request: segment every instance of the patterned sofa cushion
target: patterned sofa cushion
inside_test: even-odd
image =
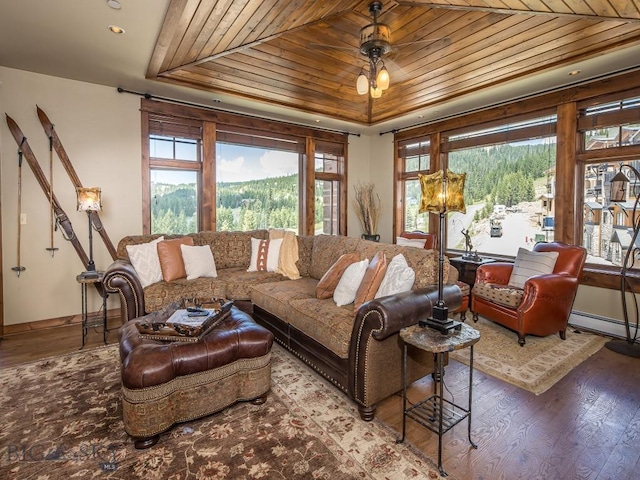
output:
[[[292,299],[289,303],[291,311],[288,317],[289,324],[325,346],[341,358],[349,358],[349,349],[353,326],[356,316],[353,309],[353,304],[338,308],[332,298],[318,301],[314,294],[313,298]]]
[[[356,248],[361,240],[356,238],[342,236],[320,235],[315,237],[312,252],[311,263],[309,272],[309,276],[318,280],[323,276],[342,254],[356,250]]]
[[[216,232],[207,231],[193,234],[195,245],[210,245],[213,253],[216,266],[218,270],[227,268],[244,267],[245,271],[249,266],[251,255],[251,238],[256,238],[264,240],[268,238],[268,230],[253,230],[251,231],[241,232],[237,231],[229,232],[224,231]]]
[[[473,292],[475,296],[486,299],[494,303],[514,309],[518,307],[522,300],[524,292],[524,290],[503,285],[487,283],[476,283],[473,287]]]
[[[245,300],[251,299],[251,291],[253,286],[265,283],[279,282],[287,278],[282,275],[277,273],[264,271],[254,272],[247,272],[245,267],[228,268],[219,273],[219,277],[226,283],[226,294],[228,299]]]
[[[190,280],[184,278],[167,282],[162,281],[151,285],[144,289],[145,310],[149,313],[160,310],[173,302],[179,301],[183,299],[198,298],[226,298],[226,286],[225,282],[218,278],[201,278]]]
[[[251,301],[254,305],[259,307],[274,315],[280,319],[287,322],[291,319],[291,314],[296,312],[290,307],[290,302],[293,300],[315,298],[315,292],[317,280],[307,277],[294,280],[286,280],[274,283],[266,283],[253,286],[251,292]]]

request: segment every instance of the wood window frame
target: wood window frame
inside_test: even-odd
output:
[[[586,152],[581,149],[579,128],[584,128],[618,119],[635,122],[634,114],[614,112],[594,115],[595,119],[582,120],[578,117],[580,109],[606,102],[612,102],[640,96],[640,87],[629,87],[640,84],[640,71],[635,71],[571,87],[456,117],[396,132],[394,136],[395,148],[394,168],[396,179],[394,186],[394,198],[396,206],[394,213],[394,232],[398,232],[401,227],[400,189],[398,183],[401,179],[400,161],[397,147],[399,143],[408,140],[430,137],[433,145],[435,135],[440,134],[444,139],[449,132],[471,131],[513,121],[524,116],[536,116],[545,111],[553,111],[557,114],[556,131],[557,144],[556,151],[556,213],[554,238],[558,241],[572,244],[579,243],[582,237],[582,198],[585,164],[601,162],[604,154],[609,161],[623,161],[640,156],[640,146],[635,145]],[[619,268],[588,264],[584,270],[581,284],[613,289],[620,289]],[[432,168],[440,168],[433,163],[443,163],[441,157],[448,149],[445,142],[445,152],[433,150]],[[632,278],[635,290],[640,291],[640,279]]]
[[[315,153],[315,141],[333,143],[343,151],[339,172],[335,174],[330,174],[332,180],[340,181],[339,196],[339,235],[346,235],[346,217],[348,142],[348,134],[328,131],[238,114],[183,105],[143,98],[141,102],[141,133],[142,157],[141,155],[143,233],[149,234],[151,230],[150,170],[155,166],[166,166],[170,168],[181,168],[187,162],[164,161],[150,158],[149,151],[150,122],[155,118],[164,118],[168,122],[173,121],[175,125],[182,125],[184,130],[176,126],[175,131],[193,134],[193,128],[201,128],[202,162],[194,162],[190,169],[198,169],[200,173],[199,197],[200,221],[199,230],[216,230],[216,179],[215,164],[218,135],[231,139],[236,134],[263,132],[274,137],[298,142],[302,147],[300,151],[302,164],[300,168],[301,185],[300,192],[299,233],[305,235],[314,235],[314,202],[316,173],[314,169]]]

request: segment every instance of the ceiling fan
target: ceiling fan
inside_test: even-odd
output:
[[[356,85],[357,93],[363,95],[370,93],[372,98],[381,98],[382,92],[388,88],[390,84],[390,76],[382,57],[391,51],[390,37],[391,33],[389,26],[378,21],[378,17],[383,7],[382,2],[378,1],[374,1],[369,6],[369,12],[371,13],[373,21],[360,30],[360,53],[369,59],[369,70],[367,71],[363,65],[357,79]]]
[[[372,19],[370,23],[360,29],[360,42],[357,51],[362,55],[368,59],[368,64],[362,67],[356,81],[356,90],[359,95],[369,94],[372,99],[380,98],[385,90],[389,88],[390,82],[390,75],[383,58],[395,52],[400,48],[407,45],[416,45],[422,43],[432,43],[439,40],[444,40],[449,37],[431,38],[393,45],[391,43],[391,30],[388,24],[379,21],[379,17],[383,11],[383,3],[379,1],[374,1],[369,4],[368,9]],[[343,49],[356,51],[353,47],[330,46],[325,44],[312,43],[311,46],[317,48]],[[393,63],[388,57],[387,61]]]

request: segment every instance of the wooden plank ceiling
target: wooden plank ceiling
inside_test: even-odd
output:
[[[357,95],[355,87],[357,76],[368,59],[359,52],[359,30],[370,23],[369,0],[171,0],[148,68],[147,77],[215,92],[221,92],[368,125],[387,120],[476,91],[556,67],[591,58],[612,50],[640,44],[640,0],[440,0],[384,1],[379,21],[390,25],[393,50],[383,57],[391,76],[391,87],[378,99]]]

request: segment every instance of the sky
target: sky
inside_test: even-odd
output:
[[[216,147],[217,151],[217,182],[232,182],[254,180],[263,178],[287,176],[298,173],[298,153],[286,152],[253,147],[249,147],[218,143]]]
[[[291,152],[287,152],[254,147],[249,147],[218,143],[216,147],[217,151],[216,167],[217,182],[235,182],[253,180],[265,178],[286,176],[298,173],[298,154]],[[152,183],[180,184],[185,183],[195,183],[196,173],[189,171],[154,170],[151,174]]]

